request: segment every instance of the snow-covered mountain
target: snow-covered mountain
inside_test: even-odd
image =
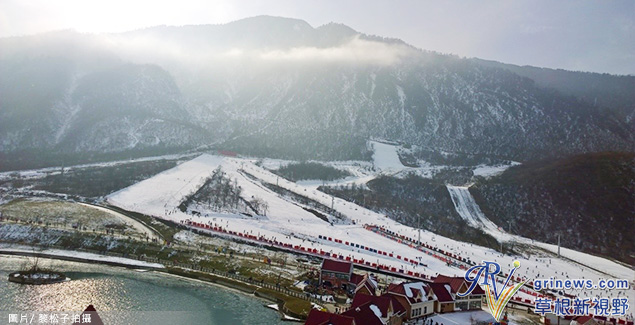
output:
[[[314,28],[302,20],[262,16],[222,25],[159,27],[112,35],[90,35],[64,32],[0,39],[0,151],[8,158],[27,151],[69,154],[92,152],[167,151],[206,146],[227,148],[250,154],[283,157],[322,159],[370,158],[365,143],[368,138],[380,138],[409,143],[428,149],[493,156],[519,160],[575,153],[615,150],[631,151],[635,140],[631,119],[616,115],[611,107],[594,105],[585,100],[536,83],[505,68],[417,49],[399,40],[364,35],[338,23]],[[632,83],[634,77],[615,77],[615,82]]]

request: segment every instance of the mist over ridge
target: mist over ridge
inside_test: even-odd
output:
[[[432,150],[495,156],[519,161],[577,153],[632,150],[635,109],[632,90],[635,77],[510,66],[418,49],[399,40],[363,34],[341,24],[332,23],[314,28],[300,19],[260,16],[221,25],[160,26],[116,34],[83,34],[67,31],[0,39],[0,85],[1,107],[0,150],[6,154],[35,150],[64,155],[91,152],[179,151],[198,147],[231,149],[246,154],[303,159],[368,159],[365,141],[372,137],[414,144]],[[554,76],[563,82],[553,84]]]

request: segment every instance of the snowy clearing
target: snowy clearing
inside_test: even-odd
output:
[[[401,162],[399,158],[397,150],[397,146],[375,141],[369,141],[370,145],[374,149],[373,160],[374,166],[379,169],[388,172],[397,172],[407,168]]]

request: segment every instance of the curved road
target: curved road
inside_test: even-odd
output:
[[[118,218],[128,225],[132,227],[141,233],[142,233],[149,237],[150,240],[155,239],[158,241],[162,241],[164,239],[162,235],[152,227],[145,224],[132,217],[129,216],[104,206],[79,202],[79,204],[105,212],[110,214],[113,216]]]

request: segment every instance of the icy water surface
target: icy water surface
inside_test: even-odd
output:
[[[89,304],[94,305],[105,324],[219,324],[291,324],[281,321],[278,313],[262,306],[268,302],[247,295],[216,286],[153,272],[139,272],[134,270],[99,265],[40,259],[37,264],[66,273],[73,281],[48,285],[34,286],[15,284],[7,281],[8,274],[21,269],[25,264],[33,262],[33,258],[28,258],[0,255],[0,324],[9,323],[10,314],[25,314],[31,311],[34,317],[32,324],[38,324],[39,313],[55,312],[69,315],[81,313]]]

